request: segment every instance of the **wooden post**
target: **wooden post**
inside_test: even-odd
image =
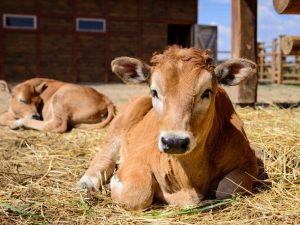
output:
[[[235,58],[246,58],[251,60],[257,63],[257,0],[232,0],[231,4],[232,4],[232,57]],[[233,102],[237,104],[242,106],[247,105],[251,105],[253,106],[256,101],[257,97],[257,76],[256,74],[239,85],[231,88],[229,94]]]
[[[281,43],[280,47],[284,54],[287,55],[295,55],[300,54],[300,36],[285,36],[281,38]]]
[[[265,51],[264,42],[259,42],[257,46],[258,50],[258,70],[259,80],[260,82],[263,81],[264,77],[265,59]]]
[[[283,78],[283,63],[284,63],[286,58],[282,53],[282,51],[280,47],[281,45],[282,40],[282,36],[280,36],[279,39],[279,44],[278,42],[279,47],[278,48],[278,67],[277,82],[278,84],[282,84]]]
[[[300,1],[298,0],[273,0],[273,5],[277,13],[284,14],[300,14]]]
[[[298,55],[299,56],[295,56],[295,68],[294,66],[295,70],[295,78],[298,83],[300,82],[300,67],[299,69],[300,61],[300,56]]]
[[[277,40],[276,38],[272,40],[272,53],[271,70],[271,76],[272,82],[276,83],[277,69],[276,64],[277,66]]]

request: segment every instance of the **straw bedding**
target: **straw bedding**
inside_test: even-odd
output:
[[[44,133],[30,130],[16,131],[0,129],[0,224],[139,224],[143,223],[166,224],[293,224],[300,224],[300,109],[280,109],[271,107],[254,110],[249,108],[237,109],[245,124],[245,128],[249,138],[255,147],[263,150],[266,167],[271,185],[255,194],[244,197],[236,197],[229,201],[217,202],[185,210],[170,206],[157,205],[145,211],[131,212],[125,211],[120,204],[112,202],[107,187],[96,193],[76,192],[75,184],[88,166],[92,157],[99,150],[106,134],[106,130],[97,130],[87,131],[75,129],[67,134],[58,134]]]

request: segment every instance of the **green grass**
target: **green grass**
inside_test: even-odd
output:
[[[175,211],[174,210],[166,212],[161,213],[160,211],[153,211],[145,214],[145,218],[152,219],[157,219],[169,217],[173,217],[181,215],[190,215],[198,213],[200,213],[215,209],[219,209],[221,207],[229,205],[236,200],[234,199],[228,199],[224,200],[216,200],[208,201],[204,203],[199,206]]]

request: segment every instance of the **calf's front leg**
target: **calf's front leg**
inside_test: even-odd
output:
[[[148,207],[152,204],[154,193],[154,181],[153,176],[148,166],[142,163],[136,163],[136,160],[131,162],[127,162],[123,164],[118,172],[112,178],[110,182],[111,190],[111,195],[113,199],[121,203],[123,203],[128,210],[134,210],[143,209]]]
[[[98,190],[100,186],[106,184],[114,171],[116,164],[117,159],[118,161],[119,155],[120,144],[118,138],[112,138],[107,141],[102,150],[99,151],[93,159],[89,167],[81,178],[77,184],[77,188],[81,190],[86,188],[90,191],[94,191]]]
[[[63,133],[67,131],[67,122],[65,119],[61,118],[55,118],[49,121],[42,121],[31,119],[21,118],[23,119],[16,120],[11,126],[10,125],[11,129],[16,129],[20,127],[30,128],[31,129],[49,132],[58,133]]]

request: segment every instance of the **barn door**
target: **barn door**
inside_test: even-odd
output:
[[[191,25],[172,24],[169,24],[168,27],[168,45],[175,45],[173,44],[179,45],[183,47],[190,47],[190,39],[191,31],[190,33],[191,27]]]
[[[213,54],[215,60],[217,60],[217,26],[203,25],[194,24],[192,27],[191,32],[191,46],[201,49],[208,49],[212,50]]]

